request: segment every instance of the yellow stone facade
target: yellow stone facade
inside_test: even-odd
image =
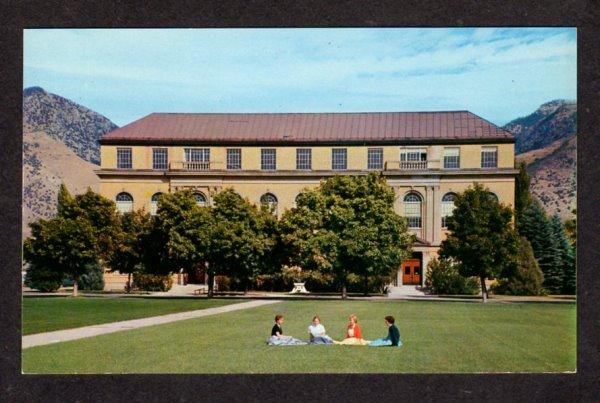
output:
[[[196,171],[186,170],[183,163],[185,146],[157,145],[101,145],[101,168],[96,171],[101,180],[100,193],[113,201],[121,191],[132,195],[134,209],[145,209],[151,212],[150,199],[156,193],[165,193],[184,188],[194,189],[204,194],[210,204],[212,194],[229,186],[244,197],[257,204],[265,193],[272,193],[277,199],[277,214],[281,215],[284,210],[293,208],[296,196],[304,189],[318,186],[320,181],[334,175],[367,173],[367,157],[369,148],[383,148],[383,169],[380,170],[396,193],[395,211],[402,216],[405,210],[404,197],[409,192],[417,193],[421,198],[421,228],[410,229],[419,237],[419,242],[412,249],[420,254],[421,266],[424,272],[430,259],[436,256],[440,243],[446,237],[442,224],[442,198],[445,194],[462,192],[475,182],[481,183],[497,196],[500,202],[511,207],[514,203],[514,142],[505,142],[495,144],[427,144],[406,146],[402,145],[319,145],[274,147],[270,146],[238,146],[206,145],[189,147],[210,149],[210,163],[207,170]],[[427,162],[416,169],[403,167],[400,162],[400,152],[408,149],[424,149],[427,154]],[[443,156],[445,147],[460,148],[460,165],[459,169],[443,169]],[[160,171],[152,169],[152,149],[156,148],[168,148],[168,169]],[[296,169],[296,148],[311,148],[312,169],[307,171]],[[276,169],[272,171],[261,171],[261,148],[276,148]],[[347,148],[347,169],[342,171],[332,171],[332,148]],[[481,168],[481,147],[497,147],[497,168]],[[226,148],[241,149],[241,170],[226,170]],[[132,169],[117,169],[117,148],[131,148]],[[402,273],[399,271],[396,285],[402,285]],[[420,284],[424,283],[425,275],[421,275]]]

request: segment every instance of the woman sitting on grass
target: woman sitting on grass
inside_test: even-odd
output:
[[[362,338],[362,334],[361,329],[357,322],[358,322],[357,315],[353,314],[349,316],[349,322],[346,329],[345,333],[344,340],[340,342],[334,342],[335,344],[350,345],[368,345],[370,342]]]
[[[284,321],[283,315],[275,315],[275,323],[272,329],[270,338],[266,341],[268,345],[303,345],[308,344],[303,341],[283,334],[282,328],[281,326]]]
[[[311,344],[333,344],[332,338],[326,335],[325,327],[320,323],[320,319],[318,315],[315,315],[312,324],[308,328],[309,338]]]
[[[388,327],[388,333],[387,337],[374,340],[369,345],[374,347],[387,346],[397,346],[399,347],[403,345],[400,339],[400,334],[399,330],[394,323],[396,322],[393,316],[385,316],[385,322]]]

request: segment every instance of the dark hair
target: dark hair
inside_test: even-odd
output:
[[[275,321],[276,323],[279,319],[283,318],[283,315],[279,314],[275,316]]]
[[[313,322],[316,318],[317,319],[319,320],[319,323],[321,321],[319,316],[317,315],[316,314],[313,318]]]
[[[385,317],[385,320],[389,323],[394,324],[395,322],[395,320],[393,316],[389,315]]]

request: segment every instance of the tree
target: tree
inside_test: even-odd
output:
[[[575,294],[576,290],[576,271],[574,255],[574,251],[567,238],[563,224],[558,214],[555,214],[550,221],[550,225],[553,235],[553,237],[560,255],[560,269],[562,269],[562,276],[561,293],[568,294]]]
[[[78,289],[83,290],[94,291],[103,290],[104,286],[104,271],[101,265],[96,262],[90,265],[85,269],[85,273],[81,275],[78,281]]]
[[[284,213],[281,222],[282,239],[290,253],[292,263],[309,270],[315,270],[334,277],[341,291],[342,298],[347,298],[347,283],[350,275],[357,275],[367,280],[372,276],[391,276],[398,268],[402,260],[409,256],[413,236],[408,233],[406,220],[395,213],[393,207],[396,194],[387,184],[383,176],[372,173],[365,176],[336,176],[321,183],[319,188],[303,192],[297,199],[297,207]]]
[[[516,228],[518,229],[524,212],[532,202],[532,196],[530,190],[530,185],[531,179],[526,170],[526,163],[522,160],[518,166],[519,172],[515,179],[515,220]]]
[[[454,264],[448,259],[433,259],[429,262],[425,284],[426,288],[433,294],[444,295],[462,295],[460,294],[472,295],[477,293],[479,287],[477,279],[470,277],[464,277],[459,273],[458,266]]]
[[[212,220],[209,207],[202,207],[198,206],[192,192],[187,190],[162,195],[159,199],[157,213],[149,230],[141,235],[141,245],[143,252],[141,256],[145,271],[150,274],[168,274],[172,271],[182,269],[189,273],[199,265],[204,264],[207,260],[211,245],[212,225]],[[209,279],[209,297],[212,293],[212,283]]]
[[[139,210],[123,214],[120,218],[118,240],[108,263],[112,271],[117,271],[128,276],[126,288],[127,293],[131,290],[131,274],[141,269],[142,262],[143,246],[141,240],[145,234],[149,233],[151,226],[151,216],[145,211]]]
[[[572,212],[573,216],[565,221],[564,225],[565,227],[565,231],[573,248],[574,255],[576,255],[577,241],[577,235],[576,231],[577,227],[577,210],[573,208]]]
[[[30,263],[26,270],[25,281],[25,285],[33,289],[36,289],[42,292],[52,292],[59,289],[64,278],[64,273],[55,271],[44,266],[35,265]]]
[[[525,237],[521,237],[519,242],[518,261],[518,266],[516,272],[508,278],[501,280],[495,291],[501,294],[520,295],[540,295],[543,291],[542,285],[543,283],[543,274],[534,256],[533,250],[530,243]]]
[[[69,276],[74,279],[73,296],[77,296],[78,282],[80,276],[88,272],[91,265],[97,263],[99,254],[99,247],[95,237],[94,230],[89,222],[85,218],[66,219],[61,216],[50,220],[40,220],[30,224],[32,236],[24,241],[24,258],[30,265],[46,268],[51,271]]]
[[[488,293],[485,283],[485,279],[498,277],[503,273],[515,272],[516,268],[516,257],[518,242],[518,236],[512,225],[512,211],[509,207],[499,204],[481,184],[476,183],[471,187],[456,197],[454,213],[448,219],[447,224],[449,232],[447,238],[443,241],[439,252],[440,257],[450,259],[457,263],[461,275],[468,277],[475,276],[480,279],[483,303],[487,301]]]
[[[245,293],[249,288],[250,284],[260,275],[270,270],[272,266],[278,265],[274,252],[277,245],[277,219],[267,207],[260,208],[243,198],[232,189],[225,189],[214,196],[214,207],[212,212],[215,225],[211,240],[210,255],[212,256],[210,265],[219,266],[220,272],[240,281]]]
[[[555,294],[561,292],[563,281],[562,266],[562,258],[558,240],[555,235],[547,218],[543,208],[538,200],[534,200],[529,207],[525,210],[520,227],[521,235],[525,236],[531,244],[536,259],[544,275],[544,280],[543,285],[548,291]]]

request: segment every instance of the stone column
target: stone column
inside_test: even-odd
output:
[[[424,234],[424,239],[428,242],[433,243],[433,225],[434,205],[435,203],[433,186],[426,186],[425,207],[425,213],[423,222]]]
[[[434,245],[439,245],[441,237],[441,198],[439,186],[432,186],[433,192],[432,191],[433,198],[433,211],[432,234],[433,232],[432,243]]]

